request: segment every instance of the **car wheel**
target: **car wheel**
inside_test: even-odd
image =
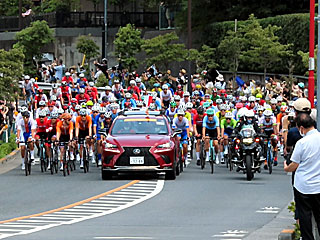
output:
[[[165,176],[166,180],[175,180],[177,175],[177,170],[176,163],[174,163],[172,170],[168,171],[167,171]]]
[[[102,178],[102,180],[111,180],[113,178],[114,174],[108,171],[101,170]]]

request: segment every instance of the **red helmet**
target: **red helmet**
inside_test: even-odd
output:
[[[55,102],[54,101],[50,101],[49,103],[48,101],[48,106],[55,106]]]
[[[237,109],[243,108],[243,104],[241,103],[237,103],[236,106]]]
[[[76,98],[72,98],[71,101],[71,103],[77,103],[77,99]]]
[[[182,85],[179,84],[177,87],[177,89],[182,89]]]
[[[43,93],[43,89],[38,89],[38,91],[39,95],[41,93]]]
[[[221,89],[220,92],[220,94],[226,94],[226,90],[225,89]]]
[[[282,112],[286,112],[286,111],[288,108],[288,106],[284,105],[282,107],[281,105],[280,111]]]

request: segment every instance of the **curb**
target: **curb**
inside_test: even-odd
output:
[[[0,159],[0,163],[4,164],[6,162],[13,157],[19,152],[20,148],[17,148],[17,149],[13,151],[9,154],[3,158]]]
[[[286,229],[282,230],[278,237],[278,240],[294,240],[295,238],[295,233],[294,229]]]

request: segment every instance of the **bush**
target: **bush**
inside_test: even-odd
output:
[[[6,156],[11,153],[11,152],[17,148],[17,145],[15,141],[16,137],[16,135],[12,134],[9,139],[8,143],[4,143],[0,145],[0,159]]]
[[[275,25],[281,27],[281,30],[276,32],[276,34],[279,38],[279,42],[283,44],[292,44],[292,50],[294,54],[293,60],[295,66],[294,73],[303,75],[305,72],[305,66],[303,65],[301,57],[296,53],[300,50],[304,52],[308,52],[309,40],[309,14],[290,14],[286,15],[283,15],[261,19],[257,19],[263,28],[267,27],[269,25]],[[227,32],[227,31],[232,30],[234,31],[234,21],[227,21],[225,22],[221,22],[210,24],[204,32],[205,36],[202,39],[206,39],[203,44],[205,44],[211,47],[216,48],[223,39]],[[273,68],[269,72],[282,73],[288,72],[287,66],[287,62],[283,62],[282,64],[278,64]],[[248,21],[238,21],[238,28],[242,25],[246,25]],[[242,70],[251,71],[255,71],[255,69],[240,69]]]

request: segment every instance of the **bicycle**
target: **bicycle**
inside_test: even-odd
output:
[[[224,158],[226,159],[226,167],[229,168],[230,171],[232,171],[234,166],[234,162],[233,164],[232,159],[231,147],[230,147],[232,143],[232,138],[228,138],[227,150],[227,154],[224,154]]]
[[[211,174],[213,174],[214,170],[214,164],[215,164],[214,162],[216,157],[215,150],[213,144],[213,140],[214,139],[210,138],[209,154],[209,161],[211,169]]]
[[[204,145],[204,141],[202,139],[200,142],[200,165],[201,169],[204,169],[205,167],[205,159],[206,157]]]
[[[58,165],[59,161],[58,156],[58,146],[54,143],[56,142],[49,142],[51,143],[50,150],[50,155],[49,159],[50,167],[51,174],[59,172],[58,171]]]
[[[31,151],[29,145],[32,141],[25,141],[27,142],[22,142],[20,143],[25,143],[26,147],[24,159],[25,169],[25,175],[27,176],[31,174],[31,162],[32,164],[31,155]]]
[[[48,162],[48,158],[46,152],[45,143],[46,143],[45,139],[40,138],[42,139],[40,139],[40,144],[39,148],[40,152],[40,164],[41,172],[47,171]]]
[[[60,146],[64,146],[63,164],[63,176],[70,175],[71,165],[70,159],[69,142],[60,142]]]
[[[83,145],[82,156],[83,165],[84,173],[90,172],[89,171],[89,160],[90,162],[89,152],[87,148],[87,144],[84,143],[85,139],[79,139],[79,144],[80,146]]]
[[[267,164],[269,172],[270,175],[272,172],[272,168],[274,160],[274,152],[273,147],[271,142],[271,138],[268,138],[267,143]]]

